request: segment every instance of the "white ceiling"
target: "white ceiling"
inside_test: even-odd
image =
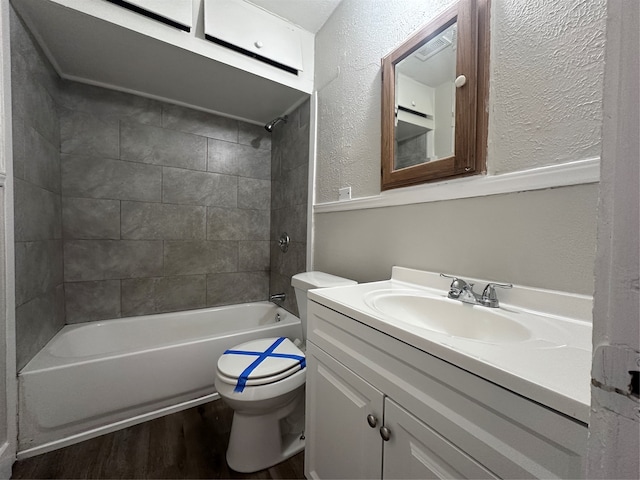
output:
[[[246,0],[249,2],[275,14],[293,23],[314,34],[321,28],[331,15],[341,0]]]

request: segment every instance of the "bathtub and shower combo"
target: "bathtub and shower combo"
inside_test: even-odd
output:
[[[299,318],[270,302],[257,302],[196,310],[118,319],[65,326],[19,373],[20,433],[19,458],[27,458],[219,398],[214,386],[217,359],[227,348],[250,340],[267,337],[302,338],[302,327]]]

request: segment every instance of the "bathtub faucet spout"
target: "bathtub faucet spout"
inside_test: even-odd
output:
[[[271,294],[269,299],[270,301],[275,303],[280,302],[284,302],[286,297],[285,293],[278,293],[276,294]]]

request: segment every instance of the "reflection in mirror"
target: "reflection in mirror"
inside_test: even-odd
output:
[[[395,109],[396,113],[395,128],[394,169],[400,169],[452,156],[454,152],[455,126],[455,88],[457,36],[457,22],[431,39],[414,52],[396,64]]]

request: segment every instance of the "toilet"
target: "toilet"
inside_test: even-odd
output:
[[[306,373],[305,347],[307,324],[307,291],[311,289],[351,285],[357,282],[321,272],[303,272],[292,277],[302,328],[303,339],[289,339],[284,337],[253,340],[228,349],[218,360],[216,372],[215,387],[220,396],[234,411],[232,426],[226,457],[229,467],[238,472],[249,473],[268,468],[287,459],[304,449],[304,397]]]

